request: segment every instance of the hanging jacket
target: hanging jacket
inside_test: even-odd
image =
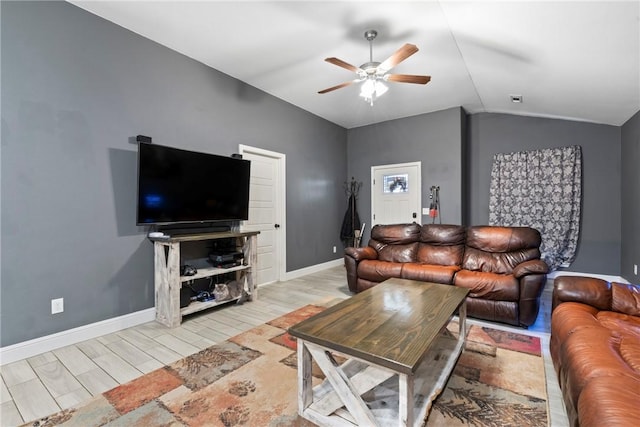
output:
[[[341,229],[340,235],[341,239],[346,246],[352,246],[353,244],[354,234],[355,230],[360,230],[361,224],[357,211],[356,206],[356,198],[353,193],[348,200],[348,207],[345,213]]]

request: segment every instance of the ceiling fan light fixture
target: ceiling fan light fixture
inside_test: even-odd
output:
[[[362,83],[361,88],[360,96],[364,98],[365,101],[373,105],[374,100],[386,93],[388,89],[386,85],[380,81],[374,78],[368,78]]]
[[[317,92],[323,94],[342,88],[349,86],[354,83],[362,83],[360,95],[372,106],[375,99],[383,95],[388,89],[383,82],[389,81],[399,83],[425,84],[429,82],[432,77],[428,76],[403,74],[389,74],[389,71],[397,65],[418,51],[417,46],[407,43],[404,45],[383,62],[379,62],[373,61],[373,41],[377,35],[377,31],[373,30],[368,30],[365,34],[365,38],[369,41],[370,49],[370,54],[369,61],[357,67],[342,60],[334,57],[325,58],[325,61],[355,73],[358,78]]]

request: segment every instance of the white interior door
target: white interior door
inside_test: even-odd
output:
[[[243,231],[259,231],[260,233],[257,237],[258,246],[257,251],[258,262],[257,269],[257,284],[260,285],[281,280],[286,270],[285,257],[286,228],[285,223],[285,198],[284,191],[285,155],[283,154],[246,146],[240,145],[240,152],[245,160],[251,160],[249,207],[249,219],[243,222],[242,227]]]
[[[378,224],[392,224],[417,222],[421,224],[421,162],[376,166],[371,168],[372,186],[372,226]]]

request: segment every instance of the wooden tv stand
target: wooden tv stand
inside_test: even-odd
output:
[[[254,282],[257,276],[257,236],[259,232],[232,232],[227,232],[192,234],[160,237],[148,237],[154,244],[154,274],[156,321],[171,328],[179,326],[182,320],[182,316],[240,299],[241,297],[220,302],[214,300],[204,302],[194,301],[186,307],[180,309],[180,291],[183,283],[197,279],[212,277],[232,272],[236,272],[236,280],[244,284],[244,289],[249,296],[249,300],[257,299],[257,289]],[[200,253],[201,257],[183,259],[186,249],[190,249],[188,245],[219,239],[235,239],[237,248],[242,250],[244,258],[243,265],[226,268],[217,268],[205,262],[209,253]],[[184,264],[194,265],[197,269],[197,274],[190,276],[180,276],[180,267]]]

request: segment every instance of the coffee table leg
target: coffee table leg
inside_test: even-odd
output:
[[[333,389],[348,411],[355,420],[356,425],[361,426],[379,426],[373,414],[361,397],[359,391],[328,350],[314,344],[309,343],[307,347],[312,357],[318,366],[326,376],[326,380],[330,383]]]
[[[312,358],[310,352],[306,346],[306,342],[298,338],[297,343],[298,378],[298,411],[301,416],[308,406],[312,403],[313,397],[312,370]]]
[[[399,426],[413,426],[414,422],[413,418],[414,410],[414,379],[413,375],[399,374]]]
[[[462,340],[464,346],[466,342],[467,327],[466,322],[467,307],[466,306],[466,299],[460,306],[458,311],[459,327],[459,340]]]

